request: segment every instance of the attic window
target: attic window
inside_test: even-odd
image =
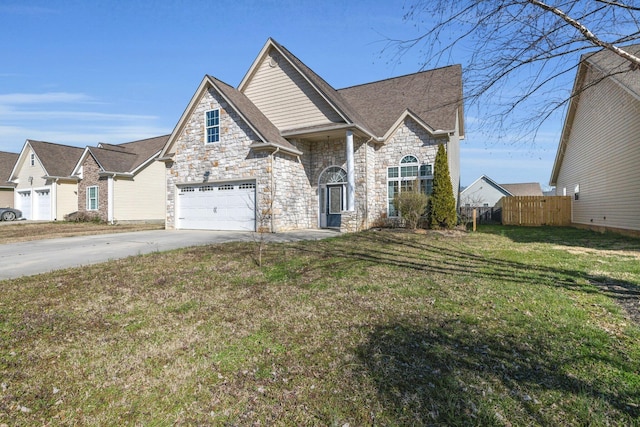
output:
[[[35,166],[35,155],[36,154],[32,153],[30,155],[30,166]]]
[[[219,123],[220,115],[220,109],[213,109],[215,110],[206,111],[205,114],[206,144],[211,143],[219,142],[220,136],[220,127]]]

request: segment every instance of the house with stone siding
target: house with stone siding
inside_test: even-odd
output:
[[[461,66],[455,65],[340,89],[334,88],[282,45],[269,38],[237,87],[233,87],[209,75],[204,77],[158,157],[166,166],[166,228],[171,229],[254,230],[279,231],[314,228],[334,228],[343,231],[355,231],[385,224],[398,216],[393,204],[393,197],[400,192],[418,190],[430,194],[433,177],[433,167],[438,146],[443,144],[447,151],[452,184],[457,200],[459,185],[459,144],[464,135]]]
[[[14,206],[22,211],[23,218],[31,220],[62,220],[64,216],[75,211],[77,204],[77,179],[70,174],[83,151],[81,148],[48,142],[27,139],[10,173],[9,181],[15,185],[14,194]]]
[[[112,223],[135,222],[165,222],[165,197],[166,193],[164,164],[155,161],[170,136],[166,135],[116,145],[101,143],[95,147],[87,146],[73,169],[72,175],[78,178],[77,213]]]

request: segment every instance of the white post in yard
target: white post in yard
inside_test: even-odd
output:
[[[347,181],[347,211],[355,211],[355,181],[354,158],[354,153],[353,132],[349,130],[346,133],[346,137]]]

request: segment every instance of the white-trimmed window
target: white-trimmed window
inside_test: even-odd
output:
[[[425,194],[431,195],[433,187],[433,164],[420,163],[417,157],[412,155],[403,156],[398,166],[387,167],[388,201],[388,217],[395,217],[399,215],[395,208],[393,202],[395,195],[405,191],[414,191],[418,190]]]
[[[205,138],[206,143],[212,143],[219,142],[220,138],[220,109],[213,109],[205,112],[205,118],[206,140]]]
[[[30,166],[35,166],[35,155],[36,154],[32,153],[30,155]]]
[[[86,198],[86,209],[89,210],[98,210],[98,186],[89,186],[91,187],[87,187]]]

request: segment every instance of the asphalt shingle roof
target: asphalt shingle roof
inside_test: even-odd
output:
[[[161,151],[170,136],[168,134],[163,136],[155,137],[131,142],[115,145],[102,143],[97,147],[88,147],[90,152],[105,172],[126,173],[131,173],[143,164]]]
[[[41,141],[27,140],[43,166],[48,176],[61,177],[66,177],[70,176],[77,162],[85,149],[82,148],[64,145]]]
[[[597,52],[583,55],[583,60],[594,65],[606,75],[617,81],[640,98],[640,70],[632,67],[629,61],[609,50],[605,49]],[[640,56],[640,44],[624,46],[623,49],[636,56]]]
[[[0,186],[14,186],[15,184],[8,182],[10,175],[19,156],[19,154],[0,151]]]
[[[405,110],[409,110],[420,118],[434,130],[451,130],[455,129],[456,110],[462,108],[461,65],[453,65],[446,67],[422,72],[342,89],[338,91],[350,105],[361,113],[368,124],[378,137],[384,135],[397,120]]]

